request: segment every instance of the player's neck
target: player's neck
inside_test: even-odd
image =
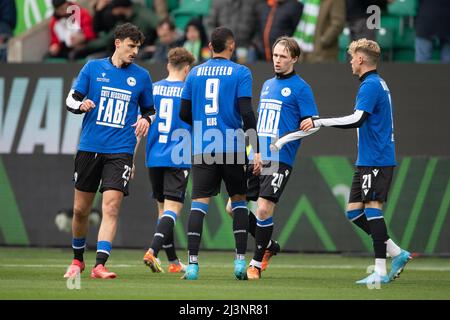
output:
[[[116,53],[114,53],[112,57],[111,56],[110,61],[115,67],[120,68],[124,68],[128,66],[130,64],[125,63],[120,59]]]
[[[291,77],[296,74],[294,67],[293,69],[282,74],[283,73],[276,73],[276,78],[279,79],[286,79]]]
[[[217,53],[213,52],[212,58],[215,59],[223,59],[230,60],[232,55],[233,54],[228,52],[228,51],[225,50],[219,53]]]
[[[368,75],[373,73],[377,73],[377,71],[376,67],[372,67],[368,68],[365,68],[359,72],[358,76],[361,82],[362,81],[363,81]]]
[[[185,75],[183,71],[177,72],[175,71],[171,71],[166,79],[168,81],[174,82],[179,81],[184,81],[185,77]]]

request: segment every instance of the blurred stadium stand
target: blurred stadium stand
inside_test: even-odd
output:
[[[415,58],[415,18],[417,14],[419,0],[396,0],[389,4],[386,12],[382,12],[380,28],[377,32],[377,39],[383,51],[383,61],[406,62],[414,62]],[[48,28],[49,18],[46,18],[29,29],[10,40],[8,47],[8,62],[37,62],[42,61],[42,57],[47,50],[49,41]],[[211,6],[212,0],[167,0],[167,8],[178,29],[183,31],[188,21],[195,17],[203,17],[208,15]],[[349,44],[349,29],[345,28],[339,38],[339,61],[343,62],[347,61],[347,56],[346,51]],[[133,0],[134,2],[143,4],[149,7],[153,8],[154,0]],[[433,59],[439,62],[439,54],[436,43],[435,49],[433,53]],[[89,9],[89,0],[79,0],[76,2]],[[24,14],[23,9],[22,12],[18,12],[18,16]]]
[[[50,38],[49,27],[50,17],[47,17],[30,28],[12,38],[8,43],[8,54],[7,61],[12,63],[31,62],[42,62],[44,54],[48,51],[48,46],[50,42]],[[89,0],[78,0],[76,2],[86,8],[89,8]],[[20,20],[19,16],[25,13],[18,11],[17,14]],[[36,7],[30,10],[39,10],[39,8],[36,4]],[[47,5],[47,7],[51,6],[51,0]]]
[[[387,12],[382,14],[380,28],[377,32],[377,40],[383,52],[383,60],[387,61],[406,62],[414,62],[415,58],[415,39],[414,18],[417,14],[418,0],[396,0],[392,3],[388,4]],[[346,53],[349,43],[349,31],[346,27],[340,37],[339,44],[340,48],[339,61],[346,61]]]
[[[48,44],[50,41],[48,27],[50,18],[46,18],[12,39],[8,45],[8,62],[41,62],[43,55],[48,51]],[[209,12],[212,0],[167,0],[167,4],[168,10],[178,29],[183,31],[186,25],[193,17],[206,16]],[[133,0],[133,2],[144,4],[148,7],[153,8],[153,0]],[[77,3],[85,7],[90,9],[89,0],[78,0]],[[24,12],[18,12],[19,16]]]
[[[8,56],[7,61],[16,63],[25,62],[41,62],[44,55],[47,52],[50,41],[50,36],[48,24],[50,19],[49,18],[42,21],[20,35],[12,38],[8,43]]]

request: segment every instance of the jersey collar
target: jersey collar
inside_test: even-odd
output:
[[[124,69],[130,66],[131,64],[132,63],[128,64],[123,64],[120,68],[114,65],[112,61],[112,57],[110,56],[108,60],[109,60],[110,64],[114,67],[118,69]]]
[[[359,79],[362,83],[369,75],[373,74],[377,74],[377,70],[375,69],[373,70],[371,70],[363,74]]]
[[[282,74],[276,73],[276,78],[279,79],[287,79],[295,75],[296,73],[294,69],[291,73],[286,74]]]

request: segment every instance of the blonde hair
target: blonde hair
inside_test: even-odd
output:
[[[180,70],[185,66],[187,65],[192,66],[195,61],[194,57],[189,51],[182,47],[171,48],[167,55],[168,61],[168,63],[172,65],[176,69]]]
[[[380,47],[377,42],[364,38],[357,40],[356,40],[351,43],[349,47],[348,52],[351,56],[358,52],[361,52],[366,55],[366,56],[371,64],[376,65],[381,55],[381,51]]]

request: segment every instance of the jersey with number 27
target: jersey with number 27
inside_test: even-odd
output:
[[[212,142],[216,146],[215,153],[226,153],[245,152],[245,144],[239,145],[235,134],[237,129],[242,129],[242,119],[238,105],[238,98],[247,97],[252,97],[252,76],[250,71],[247,67],[222,58],[212,58],[206,62],[192,69],[188,75],[182,96],[183,99],[191,101],[192,107],[193,135],[193,155],[202,154]],[[223,139],[219,143],[215,139]]]
[[[180,81],[172,81],[162,80],[154,84],[153,91],[156,113],[156,118],[149,131],[146,148],[146,163],[147,167],[171,167],[186,168],[190,167],[190,137],[191,126],[182,121],[179,116],[181,105],[181,95],[183,90],[184,82]],[[183,152],[189,153],[185,155]]]
[[[136,143],[135,128],[131,126],[136,122],[140,106],[144,108],[153,107],[152,84],[149,73],[143,68],[135,64],[122,68],[115,67],[109,58],[88,61],[80,72],[73,88],[95,103],[95,108],[84,115],[79,146],[79,150],[100,153],[126,153],[133,154]]]

